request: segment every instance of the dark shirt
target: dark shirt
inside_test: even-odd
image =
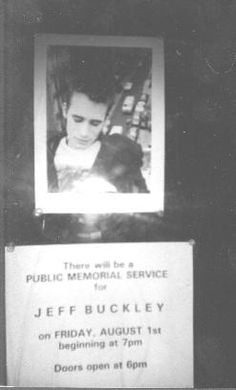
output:
[[[90,175],[95,176],[102,177],[114,186],[118,192],[125,193],[141,192],[142,193],[148,192],[146,184],[141,172],[143,154],[141,148],[141,146],[128,138],[117,134],[101,136],[101,148],[90,171]],[[55,136],[49,140],[48,147],[48,174],[49,192],[58,192],[58,187],[57,175],[54,163],[54,157],[59,144],[62,138],[65,137],[65,134],[61,134]]]

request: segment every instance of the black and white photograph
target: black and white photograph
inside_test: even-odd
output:
[[[27,388],[153,388],[236,389],[236,196],[236,0],[0,0],[0,293],[0,385]]]
[[[153,38],[45,35],[37,35],[35,42],[35,187],[36,207],[46,212],[58,213],[79,212],[96,212],[163,211],[164,201],[164,84],[163,61],[163,40]],[[154,161],[153,154],[158,156]]]

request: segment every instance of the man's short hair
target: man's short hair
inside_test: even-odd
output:
[[[89,99],[97,103],[103,103],[108,105],[108,110],[110,109],[113,103],[115,92],[115,84],[114,79],[111,68],[107,64],[103,62],[97,63],[96,62],[90,63],[85,61],[72,71],[69,76],[67,82],[67,86],[65,91],[63,95],[63,100],[69,107],[71,98],[74,92],[82,93],[89,97]]]

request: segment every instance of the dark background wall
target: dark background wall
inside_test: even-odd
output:
[[[5,159],[5,244],[12,242],[16,245],[35,244],[66,243],[99,240],[103,242],[132,241],[174,241],[194,239],[195,337],[195,387],[236,387],[236,244],[235,174],[236,120],[236,0],[230,0],[22,0],[8,0],[3,3],[5,40],[4,55],[5,84],[4,89],[5,130],[4,135]],[[33,115],[33,84],[34,36],[37,32],[66,34],[163,36],[165,45],[166,134],[166,166],[165,211],[163,216],[154,214],[114,215],[101,216],[98,220],[89,221],[80,216],[34,216]],[[19,171],[24,172],[24,181]]]

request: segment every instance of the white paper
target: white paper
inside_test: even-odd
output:
[[[193,295],[192,246],[188,243],[123,243],[121,244],[93,244],[16,247],[13,252],[6,249],[6,307],[7,329],[7,363],[8,385],[18,386],[107,387],[193,387]]]

